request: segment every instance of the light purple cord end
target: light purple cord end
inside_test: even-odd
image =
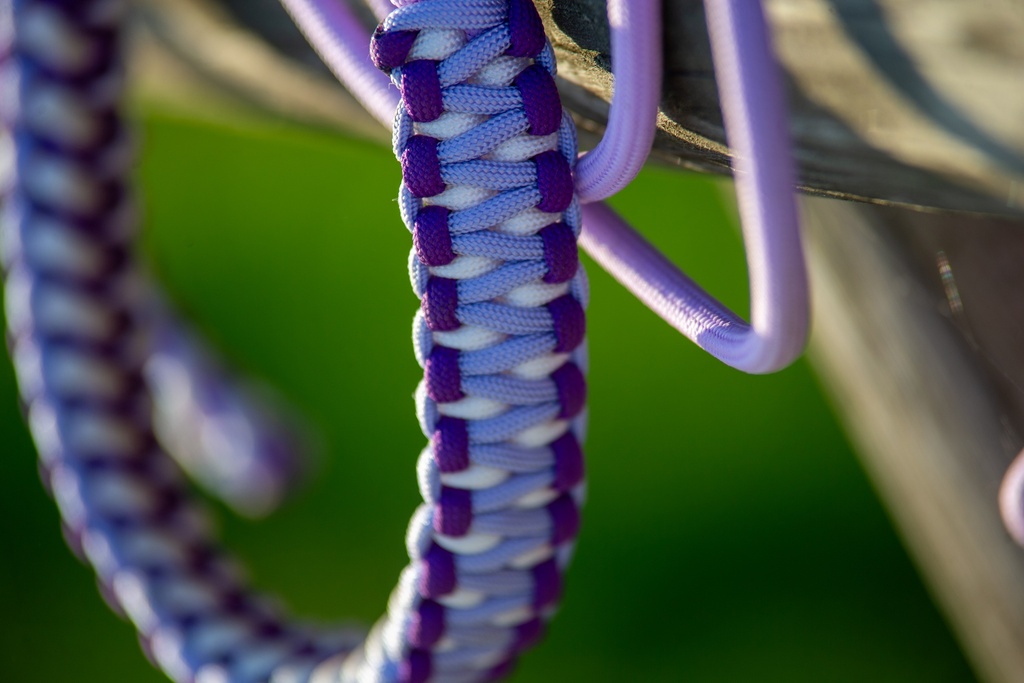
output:
[[[1008,533],[1018,545],[1024,547],[1024,450],[1017,455],[1005,474],[1000,487],[998,500],[1001,517]]]

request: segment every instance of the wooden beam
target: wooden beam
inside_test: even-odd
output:
[[[845,425],[921,571],[983,679],[997,683],[1021,683],[1024,672],[1024,552],[1011,541],[997,512],[997,489],[1005,469],[1024,443],[1021,436],[1024,329],[1018,316],[1024,283],[1024,224],[962,216],[944,226],[934,216],[906,210],[810,198],[804,202],[815,321],[811,354]],[[1017,353],[993,356],[994,342],[1016,345]]]
[[[778,54],[788,77],[792,128],[803,189],[810,193],[884,204],[1022,217],[1024,212],[1024,95],[1019,76],[1024,72],[1024,15],[1012,0],[768,0],[766,4]],[[267,111],[308,123],[344,128],[369,136],[374,126],[351,105],[302,40],[274,0],[138,0],[148,37],[140,43],[184,65],[196,80],[205,81]],[[729,157],[719,112],[702,3],[696,0],[665,0],[665,84],[656,154],[664,162],[706,172],[728,173]],[[536,0],[558,56],[564,101],[577,117],[585,143],[602,132],[612,88],[605,0]],[[374,21],[360,0],[348,0],[363,13],[368,29]]]

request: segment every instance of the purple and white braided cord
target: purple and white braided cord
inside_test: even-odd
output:
[[[145,337],[150,346],[145,379],[155,394],[161,439],[171,437],[170,452],[201,482],[239,511],[257,516],[275,507],[301,470],[298,428],[280,419],[270,419],[272,401],[255,394],[224,370],[214,354],[202,347],[196,335],[179,322],[137,264],[129,242],[136,220],[133,209],[125,202],[122,231],[100,247],[86,243],[51,220],[29,232],[25,243],[15,231],[7,231],[5,267],[21,257],[57,268],[74,268],[81,276],[95,276],[107,268],[124,266],[136,273],[124,286],[134,298],[149,290],[154,302],[142,307],[155,331]],[[37,52],[50,51],[56,63],[42,77],[35,73],[22,111],[24,143],[37,146],[38,182],[51,182],[50,193],[66,193],[65,183],[74,182],[61,158],[78,154],[81,167],[91,172],[89,154],[82,156],[81,148],[105,149],[107,168],[97,169],[115,179],[132,166],[132,143],[111,112],[120,96],[120,73],[85,73],[62,79],[74,70],[75,61],[99,57],[88,53],[89,44],[74,37],[75,23],[84,10],[73,9],[74,3],[52,2],[49,7],[30,11],[26,38]],[[10,124],[18,114],[18,70],[8,70],[0,103],[3,119]],[[14,178],[2,179],[13,171],[13,141],[5,126],[0,138],[0,190]],[[9,51],[13,44],[14,28],[11,0],[0,1],[3,23],[0,34]],[[226,434],[240,435],[250,447],[234,447],[229,455],[223,449]],[[110,2],[96,12],[120,12],[119,3]],[[120,140],[106,139],[116,133]]]
[[[287,623],[272,602],[251,593],[235,562],[218,549],[206,511],[190,494],[186,481],[153,436],[150,402],[142,371],[153,350],[144,328],[150,298],[130,255],[136,219],[127,178],[133,159],[132,143],[118,113],[123,83],[119,29],[126,6],[115,0],[0,2],[4,22],[17,27],[14,47],[2,70],[4,122],[14,141],[15,159],[2,219],[9,340],[25,411],[41,460],[42,476],[57,502],[69,544],[95,568],[103,596],[135,624],[148,655],[175,681],[299,681],[325,659],[354,647],[362,634]]]
[[[577,154],[574,125],[562,110],[554,81],[555,60],[530,0],[425,0],[406,4],[389,15],[375,34],[370,53],[402,92],[394,127],[394,150],[403,167],[400,207],[415,244],[410,257],[411,280],[422,307],[414,322],[415,355],[426,373],[416,395],[420,426],[431,441],[419,461],[420,487],[425,500],[408,530],[411,562],[392,597],[387,618],[372,633],[360,661],[350,665],[361,681],[475,681],[503,676],[519,651],[535,641],[560,596],[561,576],[572,554],[584,489],[582,454],[585,390],[584,310],[588,287],[576,253],[581,216],[571,173]]]
[[[172,679],[183,682],[458,681],[494,680],[509,670],[517,653],[536,639],[560,594],[561,574],[571,553],[582,495],[582,455],[585,280],[576,265],[579,208],[572,191],[571,167],[576,155],[573,125],[563,114],[551,78],[555,65],[534,8],[528,1],[428,2],[395,12],[378,39],[416,31],[405,51],[417,60],[393,65],[410,109],[401,109],[395,139],[407,170],[401,206],[414,232],[413,281],[424,307],[417,319],[417,354],[427,372],[418,394],[420,421],[432,442],[419,461],[424,504],[414,517],[408,538],[412,562],[403,574],[385,618],[360,650],[361,633],[288,622],[272,602],[251,592],[235,562],[219,549],[205,510],[192,496],[178,468],[156,441],[144,367],[154,355],[151,291],[131,257],[136,218],[127,179],[133,159],[132,143],[118,113],[123,85],[119,30],[125,9],[121,0],[0,0],[0,42],[17,27],[13,50],[0,47],[3,121],[15,144],[2,219],[9,338],[26,415],[70,544],[96,571],[104,597],[136,625],[147,653]],[[201,364],[186,362],[183,374],[201,378]],[[421,114],[441,101],[440,111],[428,121]]]

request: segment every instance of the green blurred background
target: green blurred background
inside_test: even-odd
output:
[[[723,366],[683,339],[588,261],[591,276],[589,502],[563,608],[543,646],[526,657],[514,681],[876,682],[967,682],[975,679],[908,559],[805,362],[770,377],[749,377]],[[256,584],[274,591],[303,616],[371,620],[378,616],[404,560],[404,525],[418,500],[413,465],[424,441],[414,420],[412,394],[419,373],[411,351],[411,318],[416,306],[405,271],[410,239],[397,216],[398,165],[385,147],[262,122],[216,124],[148,110],[143,117],[145,153],[141,171],[148,253],[173,297],[236,365],[267,381],[304,413],[322,436],[324,460],[314,480],[273,517],[261,522],[242,521],[221,510],[225,537],[249,564]],[[61,541],[55,508],[39,486],[31,445],[19,418],[11,367],[0,363],[0,530],[0,682],[146,683],[165,680],[145,663],[130,628],[106,611],[89,572],[74,560]],[[742,247],[717,187],[703,178],[651,168],[613,203],[719,298],[742,311],[747,307]]]

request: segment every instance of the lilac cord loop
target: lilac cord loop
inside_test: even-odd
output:
[[[661,0],[607,0],[607,10],[610,31],[614,88],[605,134],[595,148],[580,157],[576,170],[576,188],[581,202],[588,203],[606,199],[626,187],[638,174],[647,160],[655,135],[662,80]]]
[[[344,2],[336,0],[280,0],[327,66],[347,85],[349,90],[376,119],[390,128],[399,97],[389,79],[374,66],[365,47],[368,40],[365,30]],[[380,0],[375,0],[374,8],[379,14],[385,3]]]
[[[1024,450],[1017,455],[1004,475],[1000,487],[998,500],[1000,513],[1006,530],[1017,544],[1024,547]]]
[[[782,86],[760,3],[747,0],[707,0],[705,4],[727,135],[735,151],[735,178],[744,239],[746,244],[751,296],[751,324],[729,311],[666,260],[606,206],[585,206],[584,232],[579,243],[596,261],[662,318],[715,357],[745,372],[766,373],[782,369],[799,356],[806,342],[809,320],[806,270],[793,191],[795,186]],[[660,3],[655,1],[608,0],[615,88],[607,132],[597,147],[581,157],[574,172],[576,190],[581,201],[594,201],[614,194],[630,182],[646,160],[655,131],[661,79]],[[283,0],[302,27],[313,25],[316,30],[305,32],[341,80],[364,101],[373,99],[372,112],[390,112],[397,106],[398,93],[378,84],[369,89],[371,64],[368,58],[356,63],[336,58],[351,37],[348,24],[331,25],[322,19],[328,0]],[[522,121],[508,120],[488,131],[486,136],[518,134],[517,127],[536,123],[528,108]],[[377,116],[386,126],[391,124],[390,113]],[[457,89],[449,97],[462,97]]]
[[[743,236],[746,243],[752,314],[750,325],[721,304],[678,269],[606,205],[585,205],[581,246],[616,279],[667,322],[716,358],[737,369],[756,374],[778,371],[796,360],[806,344],[809,314],[806,272],[793,190],[795,186],[781,83],[760,3],[743,0],[706,0],[705,6],[727,137],[735,151],[734,172]],[[620,102],[645,101],[654,74],[661,75],[661,55],[632,33],[631,18],[641,25],[654,20],[648,15],[658,3],[637,3],[626,8],[611,0],[609,6],[613,40],[613,64],[617,88],[606,137],[597,151],[608,151],[608,157],[582,157],[582,168],[611,168],[621,172],[603,185],[594,180],[594,197],[606,196],[620,187],[615,178],[626,178],[633,165],[624,161],[620,166],[607,158],[629,160],[648,149],[655,126],[654,115],[641,104],[642,117],[627,120]],[[577,176],[577,185],[591,180]]]

